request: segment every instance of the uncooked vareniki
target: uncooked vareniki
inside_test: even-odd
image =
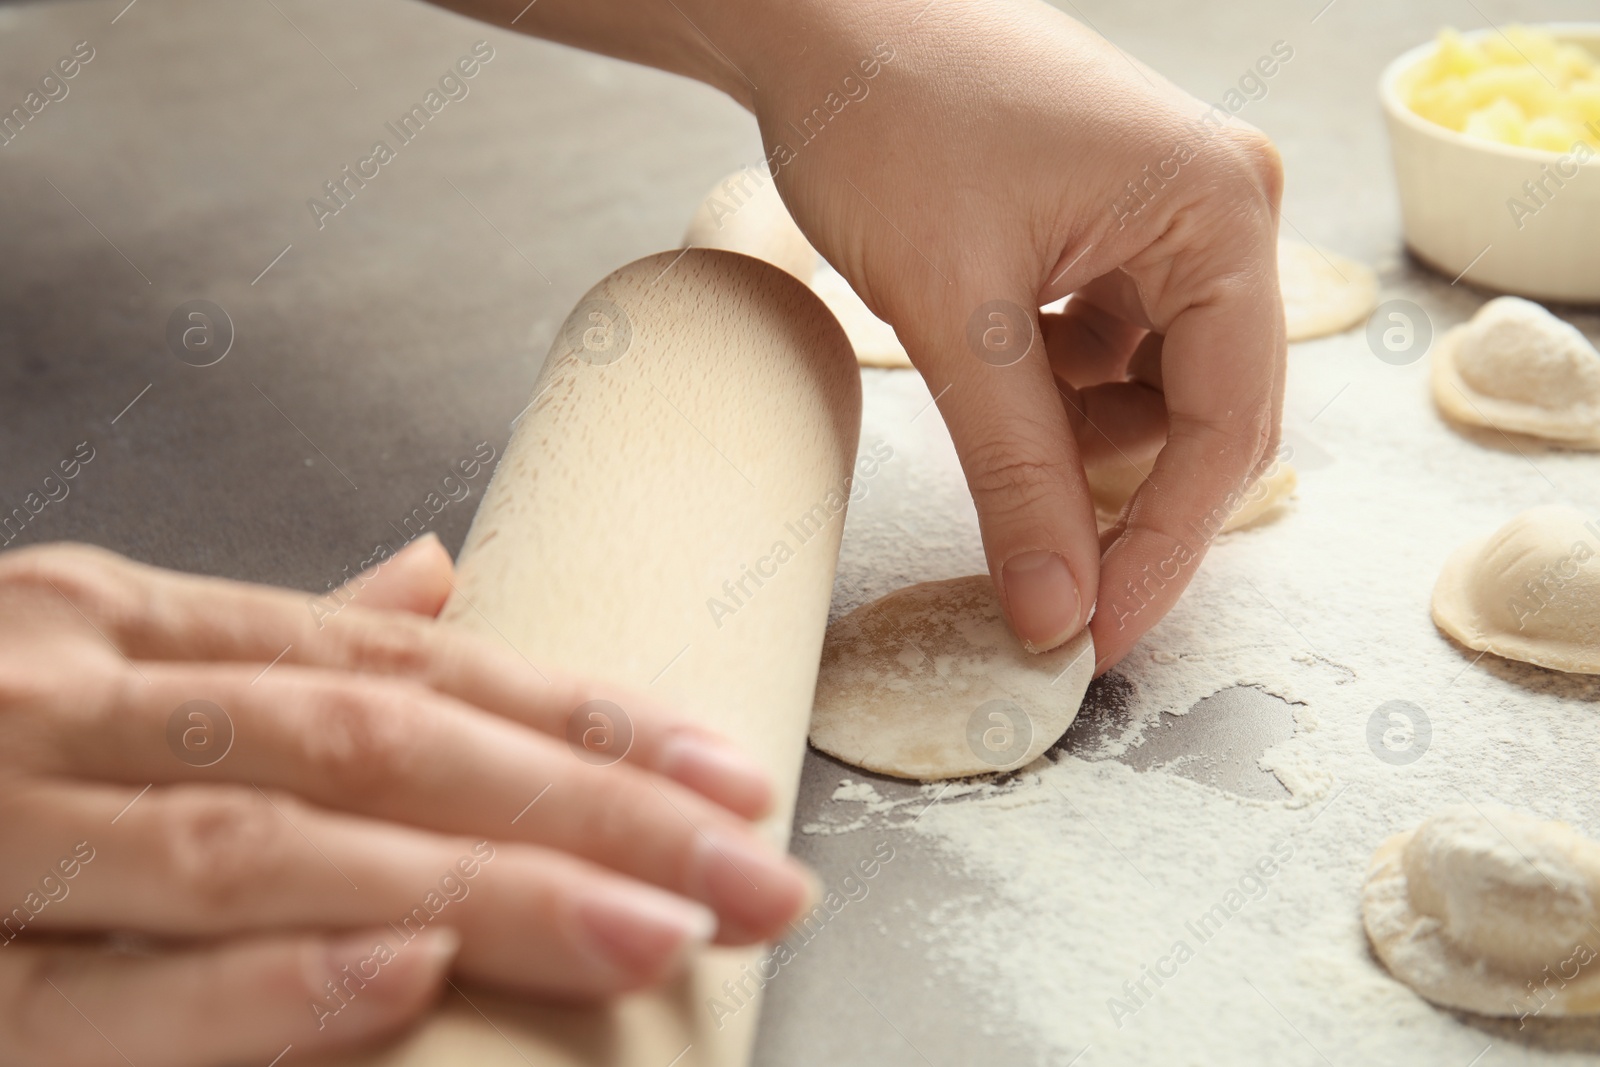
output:
[[[1500,297],[1486,303],[1469,321],[1446,332],[1435,349],[1432,367],[1433,396],[1440,410],[1456,423],[1524,434],[1572,449],[1600,449],[1600,354],[1581,332],[1534,302],[1515,297]]]
[[[909,368],[913,366],[893,327],[873,313],[855,292],[847,280],[825,261],[819,258],[817,267],[810,281],[811,287],[838,319],[854,347],[859,365],[864,366],[897,369]]]
[[[1121,450],[1116,455],[1103,455],[1085,464],[1086,477],[1095,508],[1097,524],[1102,532],[1114,525],[1127,503],[1152,471],[1163,442],[1153,442],[1134,451]],[[1208,531],[1211,535],[1230,532],[1250,525],[1274,512],[1286,503],[1298,485],[1296,470],[1286,461],[1279,459],[1249,488],[1230,496]]]
[[[1443,1006],[1493,1016],[1567,1016],[1600,1014],[1600,845],[1569,826],[1494,806],[1459,805],[1439,812],[1415,829],[1389,838],[1376,851],[1364,886],[1362,916],[1372,946],[1389,971],[1430,1001]]]
[[[771,263],[809,284],[819,257],[788,212],[773,182],[763,169],[747,166],[719,181],[696,211],[683,237],[682,246],[720,249],[742,253]]]
[[[1434,589],[1432,613],[1438,627],[1469,648],[1565,672],[1600,674],[1600,527],[1600,521],[1589,520],[1572,508],[1546,505],[1521,513],[1491,536],[1462,546],[1448,558]]]
[[[815,747],[857,767],[899,777],[932,780],[1014,769],[1032,761],[1067,730],[1077,714],[1096,664],[1088,630],[1059,648],[1042,654],[1027,653],[1008,627],[988,574],[911,585],[857,609],[830,626],[824,641],[810,736]]]

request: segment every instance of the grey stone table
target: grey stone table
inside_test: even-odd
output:
[[[80,42],[78,72],[0,148],[5,255],[0,256],[0,500],[7,514],[85,441],[94,457],[60,498],[4,536],[12,546],[64,539],[87,540],[162,566],[325,591],[410,521],[462,458],[503,446],[556,326],[586,287],[617,265],[675,244],[693,207],[715,179],[761,154],[752,121],[731,102],[698,84],[496,31],[413,1],[61,0],[0,4],[0,107],[9,112]],[[1386,60],[1445,24],[1593,17],[1587,0],[1293,0],[1229,2],[1059,0],[1059,5],[1198,96],[1216,102],[1279,40],[1294,54],[1239,113],[1277,138],[1287,164],[1286,231],[1384,267],[1386,287],[1461,309],[1479,300],[1405,260],[1373,83]],[[880,929],[889,914],[868,903],[840,917],[770,988],[757,1061],[767,1065],[921,1063],[930,1049],[939,1063],[1030,1061],[971,1020],[959,989],[925,980],[923,963]],[[1226,691],[1211,710],[1152,730],[1140,760],[1211,752],[1191,773],[1246,795],[1279,788],[1243,758],[1292,727],[1278,702],[1253,691]],[[466,87],[407,141],[388,132],[481,39],[493,49]],[[912,852],[885,871],[873,897],[954,895],[960,878]],[[831,883],[872,843],[850,836],[797,836],[796,848]],[[308,208],[383,138],[400,147],[335,213]],[[1099,684],[1065,748],[1088,751],[1118,710],[1115,678]],[[797,822],[813,818],[844,769],[812,752]],[[227,314],[181,361],[168,342],[199,300]],[[427,521],[455,551],[475,509],[481,481]],[[227,345],[225,358],[207,367],[206,344]],[[842,976],[874,992],[870,1001],[849,993]],[[884,377],[876,371],[866,380],[869,406]]]

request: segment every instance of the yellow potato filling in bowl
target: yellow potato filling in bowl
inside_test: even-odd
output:
[[[1380,77],[1378,92],[1389,133],[1405,241],[1412,253],[1451,281],[1543,301],[1600,303],[1600,242],[1595,239],[1600,210],[1600,21],[1441,32],[1435,39],[1397,56]]]
[[[1452,29],[1441,30],[1434,52],[1406,73],[1397,87],[1403,100],[1416,114],[1450,130],[1495,143],[1566,153],[1581,142],[1600,149],[1600,59],[1579,44],[1562,40],[1542,27],[1510,26],[1503,31],[1466,38]]]

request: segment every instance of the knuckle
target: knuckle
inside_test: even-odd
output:
[[[1271,207],[1276,210],[1281,203],[1284,184],[1284,167],[1281,155],[1274,141],[1260,130],[1250,127],[1236,132],[1232,139],[1235,159],[1247,178],[1265,194]]]
[[[1063,463],[1035,453],[1015,440],[1000,439],[980,443],[968,449],[966,466],[968,485],[986,517],[993,518],[1025,513],[1038,507],[1065,483],[1066,474]]]
[[[401,786],[415,779],[425,752],[434,747],[429,743],[424,693],[409,684],[393,684],[377,687],[369,683],[344,685],[324,698],[300,740],[308,771],[346,791],[382,790]]]
[[[0,980],[0,1018],[4,1019],[7,1048],[0,1052],[0,1064],[52,1063],[64,1067],[90,1067],[104,1062],[87,1038],[74,1027],[63,1027],[63,1009],[70,1010],[58,990],[63,986],[72,987],[82,970],[81,958],[74,955],[27,947],[10,959]]]
[[[424,678],[430,676],[436,657],[435,646],[438,636],[404,618],[385,618],[381,623],[351,627],[347,647],[350,665],[358,671],[411,678]]]
[[[264,795],[243,788],[175,787],[161,799],[157,821],[159,858],[166,882],[185,894],[195,925],[216,930],[254,902],[283,889],[277,883],[294,846],[292,829]],[[280,807],[292,804],[288,797],[278,801]]]
[[[137,614],[140,602],[139,586],[132,578],[127,561],[109,551],[84,544],[62,543],[27,548],[0,556],[0,594],[7,598],[34,599],[46,603],[63,598],[89,618],[116,624]]]
[[[634,864],[652,869],[671,870],[672,864],[656,862],[661,858],[688,849],[681,845],[682,832],[690,830],[682,815],[672,811],[658,794],[627,768],[619,766],[589,769],[583,777],[592,779],[596,788],[585,790],[588,799],[581,805],[574,821],[574,839],[585,843],[583,850],[597,856],[631,854]]]

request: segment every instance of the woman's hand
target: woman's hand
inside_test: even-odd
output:
[[[1278,437],[1286,347],[1275,269],[1281,163],[1265,136],[1188,96],[1089,30],[1042,3],[797,0],[746,14],[744,35],[717,39],[742,74],[725,71],[718,82],[755,111],[783,199],[815,246],[896,331],[939,402],[977,505],[989,564],[1015,632],[1035,650],[1055,647],[1082,629],[1092,612],[1099,670],[1117,661],[1174,604],[1226,516],[1228,494],[1245,489],[1270,458]],[[1154,470],[1102,547],[1083,470],[1083,451],[1127,447],[1154,434],[1167,441]],[[1036,308],[1073,293],[1064,315],[1037,316]]]
[[[0,553],[0,1012],[12,1021],[0,1063],[266,1063],[292,1043],[297,1054],[365,1042],[412,1019],[435,998],[447,973],[542,995],[589,999],[661,981],[701,942],[745,943],[774,937],[808,900],[810,877],[752,830],[772,799],[765,776],[732,747],[634,697],[533,667],[515,654],[432,624],[451,588],[450,559],[431,536],[393,557],[344,605],[282,590],[169,573],[84,546],[50,546]],[[581,758],[566,740],[573,711],[596,697],[614,701],[631,719],[635,739],[623,762],[600,766]]]
[[[1187,95],[1087,28],[1036,0],[557,0],[437,0],[485,21],[687,75],[719,87],[755,113],[779,191],[808,239],[894,329],[938,400],[977,507],[990,568],[1014,631],[1033,650],[1055,648],[1092,621],[1099,671],[1118,661],[1175,603],[1239,496],[1271,462],[1279,432],[1287,346],[1275,264],[1282,164],[1266,136]],[[1155,468],[1102,545],[1083,469],[1083,451],[1128,449],[1165,440]],[[1064,314],[1039,317],[1036,308],[1073,293]]]

